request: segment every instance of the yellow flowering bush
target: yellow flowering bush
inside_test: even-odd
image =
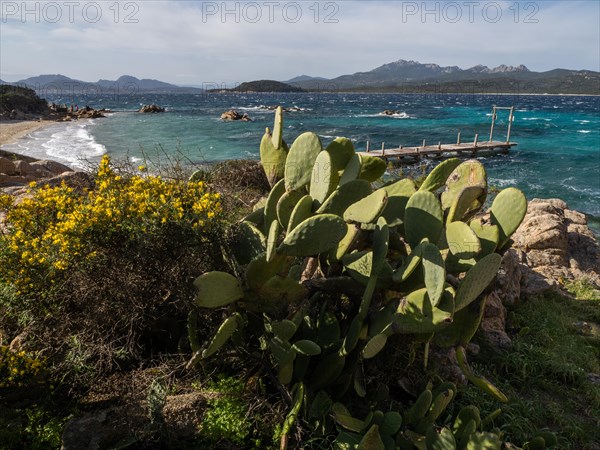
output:
[[[54,187],[38,187],[32,183],[29,197],[14,205],[11,196],[0,196],[0,210],[5,211],[5,232],[0,235],[0,279],[13,284],[23,293],[38,291],[57,281],[64,272],[78,263],[92,260],[103,248],[110,247],[126,248],[134,243],[166,236],[176,230],[182,230],[199,235],[219,219],[221,211],[220,194],[210,192],[203,181],[166,180],[158,176],[148,175],[144,169],[141,174],[124,177],[115,172],[111,166],[110,158],[104,155],[97,171],[95,188],[84,193],[64,184]]]
[[[29,386],[33,383],[42,381],[44,373],[44,362],[28,354],[24,351],[15,352],[6,346],[0,346],[0,388]]]

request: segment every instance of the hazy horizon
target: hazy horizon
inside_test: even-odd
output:
[[[287,80],[302,75],[330,78],[370,70],[387,63],[402,59],[467,69],[479,64],[492,68],[503,64],[515,66],[522,64],[537,73],[557,68],[600,71],[600,1],[478,1],[449,1],[427,2],[403,1],[288,1],[188,2],[182,1],[86,2],[20,2],[2,0],[1,7],[0,79],[11,82],[43,74],[59,74],[84,81],[113,80],[123,75],[155,79],[178,85],[201,85],[205,83],[232,83],[261,79]]]

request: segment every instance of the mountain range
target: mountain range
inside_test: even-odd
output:
[[[543,72],[530,71],[525,65],[514,66],[502,65],[492,68],[480,65],[465,69],[455,66],[445,66],[402,60],[385,64],[369,71],[343,75],[331,79],[302,75],[283,82],[268,80],[253,81],[249,84],[243,83],[231,90],[238,92],[244,87],[253,88],[247,90],[262,91],[267,88],[277,92],[292,92],[299,88],[309,91],[336,91],[351,92],[355,91],[378,92],[457,93],[492,93],[585,94],[600,95],[600,72],[585,70],[556,69]],[[63,75],[41,75],[21,80],[15,83],[0,83],[18,85],[32,88],[42,95],[57,93],[90,93],[94,92],[135,94],[136,93],[202,93],[203,89],[196,87],[183,87],[153,79],[140,79],[125,74],[116,80],[105,80],[101,79],[96,82],[87,82],[70,78]]]
[[[600,95],[600,71],[556,69],[544,72],[533,72],[524,65],[514,66],[501,65],[494,68],[478,65],[465,70],[455,66],[440,66],[436,64],[425,64],[414,61],[399,60],[378,67],[370,71],[351,74],[324,80],[320,78],[303,76],[298,79],[288,80],[290,84],[309,90],[344,91],[386,91],[417,92],[508,93],[589,94]]]
[[[123,75],[116,80],[109,80],[101,79],[96,82],[88,82],[70,78],[66,76],[58,74],[48,74],[28,78],[12,83],[4,83],[32,88],[42,95],[48,94],[63,93],[87,94],[100,92],[108,94],[121,93],[131,94],[142,93],[199,93],[204,91],[194,87],[183,87],[153,79],[139,79],[135,77],[127,75]]]

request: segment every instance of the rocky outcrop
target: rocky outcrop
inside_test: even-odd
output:
[[[165,108],[155,104],[151,104],[149,105],[143,105],[141,109],[138,111],[141,113],[158,113],[165,112]]]
[[[107,117],[103,114],[105,111],[104,109],[100,110],[98,110],[91,108],[84,108],[74,113],[79,118],[102,118]]]
[[[600,248],[594,235],[588,227],[585,215],[569,209],[564,201],[557,199],[535,199],[529,202],[528,210],[522,224],[513,237],[515,249],[523,254],[523,264],[525,268],[522,286],[526,295],[542,293],[546,289],[554,288],[558,282],[577,279],[585,277],[600,286]]]
[[[234,110],[230,110],[221,114],[220,118],[222,119],[220,120],[231,121],[252,121],[252,119],[247,115],[249,114],[245,113],[241,114]]]
[[[14,160],[0,156],[0,187],[4,186],[25,185],[33,181],[37,181],[43,179],[55,177],[67,172],[73,172],[73,170],[67,166],[51,160],[43,160],[30,162],[18,159]]]
[[[512,248],[504,253],[501,267],[491,290],[487,295],[485,311],[480,330],[480,334],[486,342],[496,348],[502,348],[510,345],[511,341],[505,330],[506,308],[514,305],[521,299],[559,289],[563,281],[585,278],[600,287],[600,248],[597,240],[587,225],[586,215],[570,209],[564,201],[557,199],[534,199],[529,202],[527,213],[521,225],[512,237],[514,242]]]

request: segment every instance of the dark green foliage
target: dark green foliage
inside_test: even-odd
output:
[[[0,85],[0,115],[9,113],[13,110],[17,110],[24,113],[39,114],[43,114],[48,112],[48,106],[46,100],[39,98],[33,89],[23,87],[8,85]]]

